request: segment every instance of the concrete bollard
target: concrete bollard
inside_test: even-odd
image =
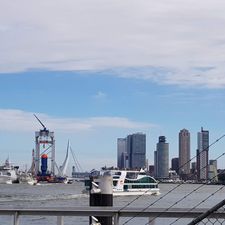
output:
[[[109,175],[105,173],[105,174],[99,177],[99,184],[96,184],[93,180],[90,192],[90,198],[89,200],[90,206],[104,206],[109,207],[113,206],[113,199],[112,180],[112,176]],[[96,222],[100,223],[102,225],[112,225],[112,217],[94,217],[95,219],[90,218],[90,224],[96,223]]]

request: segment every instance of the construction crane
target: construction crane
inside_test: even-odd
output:
[[[55,145],[54,132],[50,132],[38,117],[34,114],[35,118],[36,118],[43,128],[38,131],[35,132],[35,151],[34,155],[35,169],[35,175],[45,176],[47,174],[55,175]],[[50,159],[50,164],[52,165],[48,166],[48,164],[49,164],[48,159]]]
[[[35,117],[37,119],[44,129],[41,131],[48,131],[46,127],[45,126],[38,117],[34,114],[33,114]]]

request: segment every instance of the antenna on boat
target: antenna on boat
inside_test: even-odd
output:
[[[33,114],[35,117],[37,119],[44,129],[42,130],[47,131],[47,128],[45,126],[38,117],[34,114]]]

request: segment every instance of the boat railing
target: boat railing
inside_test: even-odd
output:
[[[197,208],[191,211],[187,208],[173,208],[166,210],[166,212],[164,208],[152,208],[144,210],[144,212],[142,208],[129,208],[123,209],[116,207],[84,207],[60,208],[53,207],[49,208],[34,208],[32,209],[0,208],[0,216],[4,215],[13,216],[13,225],[20,225],[19,221],[21,217],[34,216],[41,216],[56,217],[57,219],[56,225],[64,225],[64,217],[77,217],[75,216],[83,217],[87,217],[91,216],[98,217],[112,217],[114,225],[119,225],[119,220],[120,222],[121,217],[128,217],[132,218],[133,217],[137,218],[142,217],[147,218],[148,221],[152,221],[148,224],[156,224],[152,222],[154,218],[158,219],[163,218],[189,218],[191,222],[191,220],[200,216],[205,213],[208,209],[203,209]],[[210,221],[211,219],[220,220],[220,224],[225,224],[225,210],[215,211],[210,213],[210,218],[209,223],[203,223],[206,224],[211,224]],[[87,224],[89,223],[87,219]]]

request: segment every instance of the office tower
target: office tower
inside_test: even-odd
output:
[[[197,163],[196,162],[192,162],[191,165],[191,172],[192,174],[196,174],[197,168]]]
[[[175,157],[177,158],[172,158],[171,163],[171,169],[176,171],[177,175],[178,174],[179,168],[179,158]]]
[[[155,176],[158,178],[168,178],[169,176],[169,143],[166,143],[166,139],[165,136],[160,136],[159,138],[159,142],[157,143],[157,147],[155,153],[154,151],[154,155],[155,159],[154,158],[155,164]]]
[[[181,177],[185,179],[190,172],[190,134],[188,130],[185,129],[181,129],[179,133],[179,171],[178,173]]]
[[[213,165],[216,169],[217,171],[217,160],[209,160],[209,165]]]
[[[155,175],[154,172],[155,168],[154,165],[149,165],[149,174],[150,176],[154,176]]]
[[[127,168],[127,146],[126,142],[127,144],[127,139],[125,138],[118,138],[117,141],[117,167],[120,169]]]
[[[157,177],[158,173],[158,165],[157,167],[158,164],[157,157],[158,159],[157,155],[157,151],[158,150],[154,151],[154,176]]]
[[[136,169],[145,168],[146,158],[146,135],[142,133],[136,133],[127,136],[127,148],[128,160],[129,168],[134,169]]]
[[[208,177],[209,181],[213,183],[214,182],[218,182],[218,178],[217,167],[217,160],[209,160],[209,166]]]
[[[208,178],[208,160],[209,142],[209,131],[205,130],[204,131],[202,127],[201,129],[201,132],[198,132],[197,141],[198,146],[197,151],[197,179],[202,181],[206,181]]]

